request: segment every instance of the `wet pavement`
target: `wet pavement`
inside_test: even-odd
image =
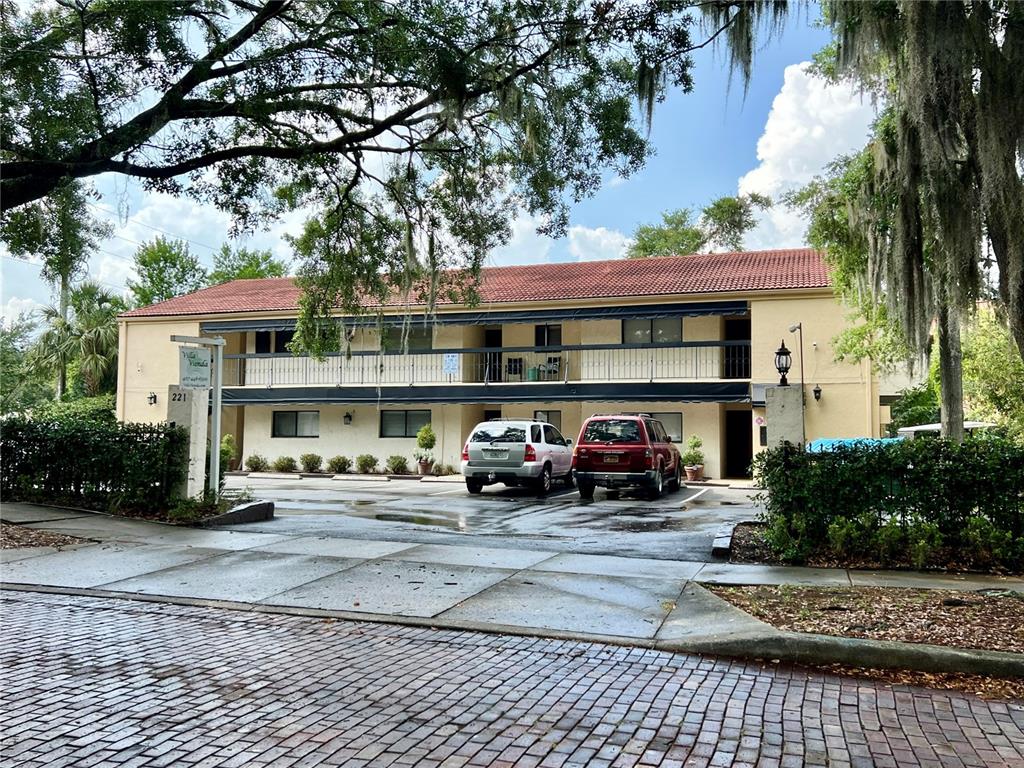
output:
[[[557,488],[544,498],[527,489],[491,486],[480,495],[470,495],[461,482],[356,482],[314,478],[298,480],[230,476],[227,487],[233,491],[246,490],[256,497],[275,501],[275,521],[246,525],[244,530],[316,536],[376,537],[425,543],[462,544],[476,537],[488,539],[487,546],[536,549],[647,558],[710,561],[713,538],[722,525],[756,518],[758,512],[747,490],[723,487],[687,488],[651,501],[636,491],[624,491],[614,499],[598,489],[594,501],[582,501],[575,490]]]
[[[6,641],[0,647],[0,706],[3,764],[22,768],[294,766],[556,768],[703,767],[958,768],[982,766],[1018,768],[1024,764],[1024,708],[1020,703],[982,700],[970,695],[811,672],[778,664],[749,663],[605,644],[229,611],[220,609],[8,591],[1,596]]]

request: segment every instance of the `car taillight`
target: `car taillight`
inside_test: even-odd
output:
[[[536,461],[536,453],[535,448],[531,445],[527,445],[525,449],[524,461],[529,462]]]
[[[461,458],[462,461],[469,461],[469,457],[468,442],[464,447],[462,451]]]
[[[653,452],[650,448],[646,448],[644,453],[645,461],[646,468],[649,469],[653,468]]]

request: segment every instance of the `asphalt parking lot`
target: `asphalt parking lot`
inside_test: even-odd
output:
[[[758,514],[749,490],[724,487],[685,488],[650,501],[640,492],[624,491],[615,499],[599,489],[593,501],[582,501],[575,490],[558,487],[544,498],[527,489],[490,486],[481,495],[470,495],[462,483],[401,481],[384,482],[337,480],[322,478],[285,479],[229,476],[228,488],[275,501],[277,519],[264,524],[248,524],[245,529],[294,534],[379,538],[427,543],[466,543],[466,536],[486,539],[487,545],[521,549],[542,549],[665,559],[711,560],[711,543],[717,530],[725,524],[754,518]]]

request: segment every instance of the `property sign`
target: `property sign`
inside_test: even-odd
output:
[[[457,353],[445,353],[443,359],[443,374],[459,374],[459,357]]]
[[[205,348],[179,347],[179,386],[186,389],[208,389],[211,385],[211,359],[210,350]]]

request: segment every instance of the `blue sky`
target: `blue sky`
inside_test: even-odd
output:
[[[753,78],[745,97],[739,79],[729,77],[724,51],[700,50],[694,55],[694,90],[688,94],[673,92],[656,108],[651,135],[657,153],[641,171],[627,180],[610,177],[594,197],[573,206],[569,236],[556,242],[535,233],[536,223],[524,214],[514,222],[512,243],[491,255],[490,264],[506,264],[620,257],[637,225],[657,221],[661,212],[682,207],[698,207],[719,196],[759,190],[774,197],[811,179],[833,156],[862,146],[874,109],[847,86],[828,85],[805,72],[800,65],[826,44],[829,33],[812,25],[817,11],[803,9],[791,17],[779,37],[764,44],[756,55]],[[89,276],[119,291],[131,275],[131,256],[138,244],[161,234],[187,240],[193,253],[210,265],[213,251],[228,237],[229,218],[209,206],[141,191],[132,181],[101,177],[95,183],[102,196],[94,212],[112,222],[116,233],[90,261]],[[52,292],[39,278],[39,266],[3,257],[0,307],[6,318],[50,302]],[[778,205],[765,214],[746,242],[748,248],[794,247],[802,244],[803,224],[795,214]],[[280,235],[296,231],[300,221],[295,217],[249,239],[246,245],[269,248],[285,259],[290,254]]]

